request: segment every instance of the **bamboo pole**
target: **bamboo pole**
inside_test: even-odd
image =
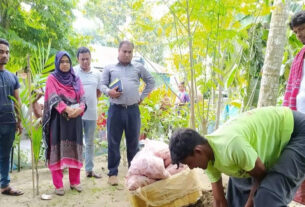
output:
[[[35,166],[36,178],[36,195],[39,195],[39,178],[38,167],[38,163],[35,162]]]
[[[12,147],[11,152],[11,161],[10,166],[11,164],[10,169],[10,173],[12,173],[13,169],[13,159],[14,151],[14,147]]]
[[[20,158],[21,160],[20,151],[20,141],[22,140],[19,140],[18,145],[18,172],[20,172],[21,167]]]
[[[223,89],[221,84],[219,84],[218,89],[218,98],[217,105],[216,118],[216,122],[215,129],[218,129],[220,121],[220,116],[222,101],[223,97],[222,96]]]
[[[193,38],[191,33],[190,22],[189,2],[188,0],[186,1],[187,9],[187,21],[188,23],[187,28],[188,36],[189,44],[188,42],[189,50],[190,67],[191,75],[191,81],[190,94],[191,98],[190,103],[191,101],[191,107],[190,120],[191,128],[195,129],[196,128],[195,121],[194,105],[195,101],[195,86],[194,81],[195,83],[194,65],[193,60],[194,62],[193,55]]]
[[[30,57],[28,54],[27,59],[27,72],[26,70],[27,78],[28,87],[29,99],[29,128],[29,132],[31,144],[31,152],[32,170],[32,176],[33,198],[35,195],[35,180],[34,163],[34,151],[32,137],[33,132],[32,131],[32,105],[31,101],[32,97],[31,90],[31,80],[30,63]]]

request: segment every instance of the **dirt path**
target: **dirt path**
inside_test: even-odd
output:
[[[11,173],[12,186],[17,187],[25,192],[24,196],[14,197],[4,196],[0,194],[0,206],[3,207],[59,207],[130,207],[129,198],[129,194],[124,185],[124,176],[127,171],[127,167],[122,164],[119,169],[119,177],[120,185],[117,187],[108,186],[107,181],[107,164],[105,156],[98,156],[95,160],[95,170],[103,175],[102,179],[91,179],[86,178],[84,169],[81,170],[81,183],[84,191],[80,193],[69,190],[68,172],[65,170],[64,177],[65,195],[61,197],[54,194],[54,189],[50,173],[47,168],[42,168],[39,170],[40,180],[40,194],[52,194],[52,200],[41,200],[39,196],[33,197],[32,191],[31,170],[23,170],[19,173],[15,172]],[[202,199],[198,204],[191,206],[194,207],[211,206],[212,197],[211,190],[211,186],[208,181],[207,177],[204,177],[206,184]],[[293,202],[289,207],[305,207],[300,205]],[[224,177],[224,181],[227,182],[227,177]]]
[[[31,176],[31,170],[23,170],[19,173],[15,172],[11,173],[12,186],[21,189],[26,193],[23,196],[15,197],[4,196],[0,194],[0,207],[21,207],[25,206],[30,207],[47,207],[51,206],[62,207],[81,207],[85,206],[114,207],[125,207],[130,206],[129,204],[128,191],[124,187],[124,176],[128,168],[120,165],[119,173],[120,185],[117,187],[108,186],[107,181],[107,176],[106,174],[107,164],[105,156],[98,156],[95,161],[97,172],[103,175],[103,179],[98,179],[86,178],[84,169],[81,170],[81,183],[83,188],[83,192],[79,193],[69,189],[68,171],[65,171],[64,176],[64,181],[65,195],[61,197],[54,194],[54,189],[50,173],[46,167],[39,170],[40,180],[40,194],[46,193],[52,195],[52,200],[41,200],[39,195],[33,198]]]

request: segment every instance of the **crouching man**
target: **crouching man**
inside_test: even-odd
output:
[[[206,170],[206,172],[212,184],[212,188],[214,199],[214,206],[219,207],[227,206],[232,207],[248,207],[252,206],[259,207],[265,206],[276,207],[280,207],[287,206],[291,201],[296,191],[301,183],[305,178],[305,115],[299,112],[293,111],[285,107],[266,107],[248,111],[229,121],[220,128],[205,138],[192,129],[179,129],[174,132],[170,141],[170,151],[173,164],[187,164],[191,169],[198,167]],[[222,184],[221,173],[230,176],[226,198]]]

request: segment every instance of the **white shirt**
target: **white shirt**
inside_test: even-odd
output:
[[[296,99],[296,105],[297,111],[304,113],[305,113],[305,61],[304,59],[302,74],[302,78],[299,91],[297,96]]]
[[[97,120],[97,103],[98,103],[96,90],[99,89],[101,92],[101,74],[98,70],[94,69],[91,68],[89,72],[86,72],[81,69],[79,65],[76,66],[72,68],[74,69],[76,75],[78,75],[81,81],[84,88],[86,101],[87,106],[87,110],[86,111],[82,117],[82,119],[87,120]]]

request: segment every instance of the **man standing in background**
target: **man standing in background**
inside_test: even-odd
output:
[[[102,92],[110,97],[110,106],[108,111],[107,126],[108,152],[108,168],[109,172],[108,174],[109,178],[108,183],[111,185],[118,185],[118,181],[117,177],[118,173],[118,168],[120,161],[120,144],[122,137],[123,131],[125,131],[126,142],[127,146],[127,152],[128,166],[130,166],[130,162],[138,151],[138,146],[141,122],[140,117],[139,105],[143,100],[154,88],[155,82],[151,74],[144,68],[142,64],[136,63],[132,63],[134,44],[129,41],[123,41],[119,44],[118,57],[118,64],[107,66],[102,73]],[[140,78],[144,81],[146,85],[141,95],[139,94]],[[113,82],[121,83],[121,87],[117,86],[112,88],[111,86]]]
[[[286,88],[283,105],[300,112],[305,113],[305,71],[304,66],[305,68],[304,60],[305,48],[304,46],[296,56],[293,61],[290,71],[289,77]],[[300,11],[293,16],[291,21],[289,24],[291,29],[295,34],[298,40],[305,44],[305,11]],[[305,204],[305,181],[298,190],[294,199],[296,201],[300,203]]]
[[[85,144],[85,164],[86,176],[96,178],[98,179],[102,177],[93,171],[94,163],[93,164],[94,154],[94,134],[96,129],[97,113],[97,108],[98,98],[101,94],[100,84],[101,76],[100,72],[91,68],[91,54],[89,49],[85,47],[80,47],[77,51],[77,57],[79,65],[74,68],[76,75],[78,75],[83,85],[86,99],[87,109],[82,118],[84,132]]]
[[[9,186],[10,181],[9,172],[9,168],[10,154],[15,137],[16,130],[17,128],[19,135],[22,132],[21,121],[17,110],[13,100],[9,96],[13,97],[17,100],[20,106],[19,88],[20,86],[17,77],[12,73],[4,69],[4,65],[9,61],[9,42],[3,39],[0,39],[0,177],[1,193],[5,195],[19,196],[23,194],[23,192],[14,189]],[[15,111],[17,114],[17,121],[16,123]]]

